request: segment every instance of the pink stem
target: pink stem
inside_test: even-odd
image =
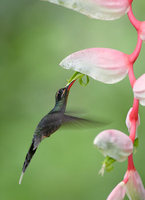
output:
[[[130,21],[137,31],[138,31],[140,25],[140,21],[137,20],[134,15],[132,9],[132,5],[130,5],[130,8],[127,14],[128,14],[128,17]]]
[[[134,97],[133,108],[130,114],[130,121],[134,120],[137,121],[138,120],[138,116],[139,104],[139,100],[138,100],[135,98]]]
[[[128,170],[127,168],[128,171],[132,170],[136,170],[134,165],[133,158],[133,154],[131,154],[128,158]],[[128,174],[129,175],[127,172],[126,174],[123,181],[125,184],[128,182],[129,178]]]
[[[142,41],[139,34],[139,30],[138,33],[138,35],[137,44],[135,49],[133,53],[129,56],[130,62],[134,64],[134,63],[138,57],[140,53],[142,45]]]
[[[133,160],[133,154],[131,154],[128,158],[128,170],[135,170],[135,168]]]
[[[134,143],[135,138],[136,134],[136,120],[134,120],[136,119],[132,120],[131,125],[130,136],[129,136],[133,143]]]
[[[136,80],[133,69],[133,64],[132,64],[129,69],[128,75],[129,77],[130,83],[133,89],[134,82],[136,81]]]
[[[136,47],[134,51],[130,56],[129,54],[129,59],[131,64],[128,74],[131,86],[133,89],[134,84],[136,80],[133,69],[133,65],[138,57],[140,53],[142,45],[142,41],[139,34],[139,30],[140,24],[141,22],[136,19],[132,11],[132,5],[130,5],[130,9],[128,13],[128,17],[130,21],[137,31],[138,34],[137,43]],[[138,118],[139,101],[138,100],[134,98],[133,107],[129,117],[131,122],[130,136],[129,134],[129,136],[133,143],[134,143],[135,138],[136,134],[136,123],[138,119]],[[131,154],[128,158],[128,170],[135,170],[135,168],[133,160],[133,154]],[[128,177],[127,175],[123,181],[126,183],[127,183],[128,179]]]

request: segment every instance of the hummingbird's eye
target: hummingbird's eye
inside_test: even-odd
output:
[[[63,93],[63,90],[61,88],[58,93],[58,97],[59,95],[61,97]]]
[[[57,100],[61,100],[62,96],[63,98],[64,91],[65,90],[61,89],[57,92],[56,97],[57,95]]]

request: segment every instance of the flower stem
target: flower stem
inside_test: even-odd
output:
[[[129,60],[130,58],[130,62],[134,64],[140,53],[142,45],[142,41],[139,34],[139,30],[138,33],[138,35],[136,48],[135,49],[133,53],[131,54]]]
[[[134,97],[133,108],[130,114],[130,119],[132,122],[133,118],[136,122],[138,119],[138,115],[139,105],[139,101],[135,98]]]
[[[130,8],[127,14],[128,14],[128,17],[132,25],[133,25],[136,30],[138,30],[140,25],[140,21],[137,20],[134,15],[132,9],[132,5],[130,5]]]
[[[131,86],[133,88],[134,83],[136,80],[133,69],[133,64],[132,64],[129,69],[129,70],[128,74]]]
[[[129,136],[133,143],[134,143],[135,138],[136,134],[136,120],[134,120],[136,119],[132,120],[131,125],[130,136]]]
[[[135,170],[135,168],[133,160],[133,154],[131,154],[128,158],[128,170]]]
[[[136,47],[132,54],[128,56],[131,64],[128,74],[131,86],[133,89],[134,84],[136,80],[134,73],[133,66],[133,65],[138,57],[140,53],[142,45],[142,41],[140,37],[139,31],[140,25],[141,22],[136,19],[133,13],[132,9],[132,5],[130,5],[130,10],[128,12],[128,17],[131,23],[137,31],[137,35],[138,35]],[[132,111],[131,112],[129,118],[130,118],[131,126],[130,130],[130,134],[129,136],[133,143],[134,143],[136,135],[136,123],[138,119],[139,102],[138,100],[134,98]],[[133,158],[133,154],[130,154],[128,158],[128,170],[135,170],[135,168]],[[128,177],[127,175],[123,181],[126,183],[127,183],[128,179]]]

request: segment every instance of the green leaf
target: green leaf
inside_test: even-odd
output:
[[[72,77],[68,80],[68,84],[69,84],[74,80],[76,80],[83,77],[85,75],[80,73],[81,72],[75,72]]]
[[[114,166],[112,164],[108,166],[105,168],[106,171],[109,172],[113,170],[114,168]]]
[[[136,149],[139,145],[139,138],[136,138],[134,141],[134,147],[136,147]]]
[[[106,156],[105,160],[103,162],[102,167],[99,173],[99,174],[103,175],[104,173],[104,171],[110,172],[111,171],[114,169],[113,164],[116,160],[108,156]]]
[[[73,75],[68,81],[67,85],[71,83],[73,80],[77,80],[78,78],[80,85],[85,86],[89,83],[89,77],[88,76],[83,74],[79,72],[75,72]],[[83,77],[85,76],[86,78],[86,82],[83,81]]]
[[[88,86],[87,85],[89,82],[89,78],[86,74],[86,84],[81,77],[79,80],[80,85],[84,86]]]

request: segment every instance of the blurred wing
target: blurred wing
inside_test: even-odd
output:
[[[63,127],[68,128],[86,128],[84,129],[89,128],[96,128],[101,126],[105,126],[105,125],[109,124],[109,122],[101,121],[102,120],[98,121],[100,120],[97,121],[89,119],[82,118],[74,116],[67,115],[65,114],[63,118]]]

